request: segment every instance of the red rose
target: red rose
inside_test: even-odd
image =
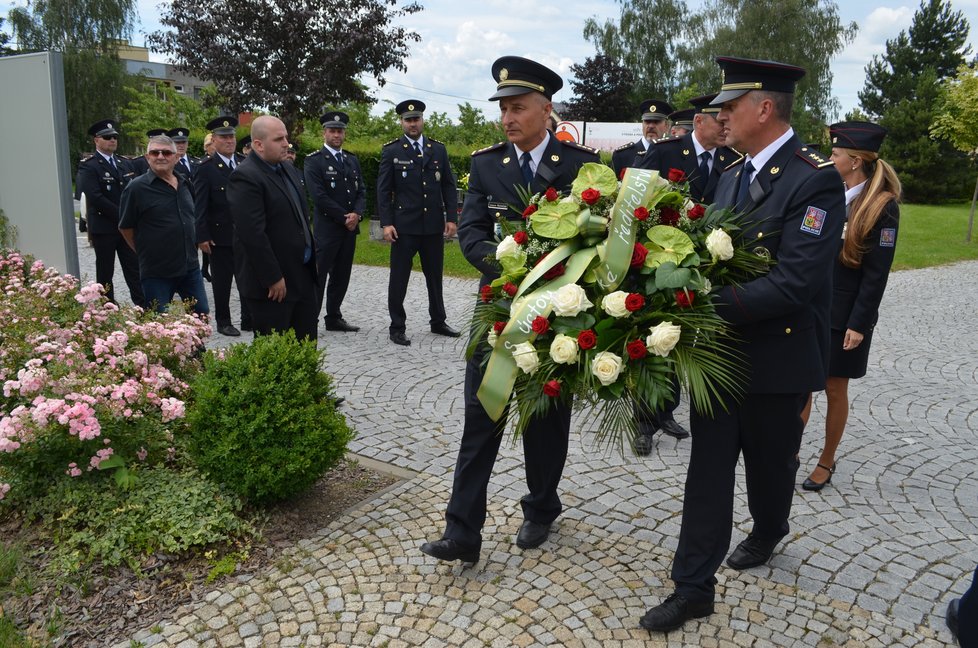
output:
[[[511,297],[515,295],[518,289],[516,285],[508,281],[503,287],[503,291]]]
[[[528,234],[523,230],[519,230],[513,234],[514,241],[519,245],[525,245],[528,241]]]
[[[593,348],[596,344],[597,338],[595,332],[591,328],[580,332],[577,339],[579,347],[583,350],[587,350]]]
[[[563,263],[559,263],[544,274],[543,277],[546,280],[551,280],[557,277],[562,276],[565,272],[565,266]]]
[[[667,176],[669,181],[675,183],[681,183],[686,181],[686,174],[683,170],[675,168],[670,168]]]
[[[532,331],[537,334],[540,335],[546,334],[550,327],[549,321],[546,317],[538,316],[532,321],[531,325]]]
[[[493,330],[497,335],[502,333],[506,326],[507,322],[500,321],[496,321],[493,326]]]
[[[672,226],[676,226],[679,223],[680,215],[678,211],[669,207],[662,207],[660,210],[659,220],[660,224]]]
[[[639,339],[636,339],[626,345],[626,349],[630,359],[633,360],[639,360],[643,358],[647,355],[647,348],[645,342]]]
[[[550,186],[546,191],[544,195],[545,199],[550,202],[554,202],[554,201],[558,200],[559,196],[557,190]]]
[[[634,243],[632,259],[630,265],[634,268],[639,268],[643,266],[648,254],[648,249],[640,243]]]
[[[483,302],[487,303],[491,301],[493,297],[493,290],[489,284],[483,286],[480,290],[480,297]]]
[[[599,191],[592,188],[588,188],[583,191],[581,195],[582,201],[588,205],[593,205],[600,199],[601,195]]]
[[[544,384],[543,390],[545,395],[549,397],[555,397],[559,395],[561,388],[561,383],[556,380],[551,380]]]
[[[619,173],[619,180],[622,181],[627,170],[627,167],[623,168],[622,168]]]
[[[645,299],[643,295],[636,293],[629,293],[625,300],[625,307],[630,312],[634,312],[642,308],[645,304]]]
[[[695,220],[701,218],[705,213],[705,209],[702,205],[698,204],[689,210],[687,215],[690,220]]]
[[[691,308],[694,301],[694,293],[683,290],[677,290],[675,294],[676,303],[681,308]]]
[[[522,214],[523,218],[526,219],[538,210],[537,206],[532,204],[526,207]]]
[[[634,210],[634,214],[637,220],[644,221],[648,219],[649,213],[648,209],[643,206],[639,206]]]

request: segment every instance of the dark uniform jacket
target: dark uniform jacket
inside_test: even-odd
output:
[[[344,160],[341,166],[329,150],[323,147],[305,157],[304,165],[304,175],[306,187],[313,200],[314,208],[314,227],[317,239],[332,232],[342,233],[348,231],[345,227],[345,215],[352,212],[363,216],[366,209],[366,192],[360,165],[356,156],[348,151],[342,150]],[[354,231],[359,232],[359,227]]]
[[[467,260],[483,273],[482,286],[498,276],[498,269],[486,259],[493,256],[495,249],[495,226],[499,217],[514,220],[522,220],[522,203],[516,190],[516,186],[524,186],[524,181],[514,146],[510,143],[504,142],[472,153],[468,190],[465,196],[458,236],[462,251]],[[535,175],[531,189],[535,193],[541,193],[552,187],[560,191],[568,190],[582,165],[589,162],[601,163],[596,150],[571,142],[562,141],[551,136]]]
[[[229,246],[233,244],[233,223],[226,191],[229,178],[232,172],[230,168],[219,155],[215,154],[212,158],[205,158],[197,168],[193,183],[196,223],[196,240],[198,244],[212,240],[216,245]],[[242,155],[235,153],[234,158],[235,165],[240,164],[245,159]]]
[[[768,273],[739,286],[725,286],[717,292],[717,313],[733,325],[733,331],[741,340],[734,346],[746,354],[750,379],[747,389],[749,393],[803,393],[823,389],[828,368],[829,320],[832,291],[832,270],[845,218],[845,199],[842,181],[833,164],[792,136],[755,175],[746,204],[737,210],[747,213],[742,234],[749,249],[777,261]],[[716,194],[716,205],[734,207],[743,158],[722,174]]]
[[[253,151],[230,176],[227,187],[229,205],[234,223],[234,244],[235,276],[239,289],[246,299],[266,300],[268,288],[284,277],[286,284],[286,301],[316,300],[316,285],[315,254],[306,201],[301,201],[286,179],[263,161]],[[282,173],[287,174],[298,191],[303,192],[301,175],[290,162],[281,162]],[[306,247],[312,248],[308,263],[305,259]]]
[[[612,167],[615,172],[617,177],[621,177],[622,170],[626,168],[637,166],[636,160],[636,156],[644,156],[646,149],[643,138],[635,142],[621,146],[614,150],[612,154]]]
[[[146,156],[135,156],[127,158],[136,176],[140,176],[150,169],[149,164],[145,157]]]
[[[439,142],[424,136],[423,163],[418,157],[411,142],[405,135],[383,146],[377,181],[377,208],[381,226],[393,225],[399,234],[420,235],[443,234],[446,221],[456,223],[458,194],[455,177],[452,171],[445,146]]]
[[[189,160],[189,176],[182,161],[181,163],[182,158],[178,158],[176,166],[174,168],[174,172],[178,174],[185,179],[193,180],[195,177],[199,168],[201,161],[191,156],[187,155],[187,159]]]
[[[128,161],[117,155],[112,156],[117,167],[112,166],[101,154],[97,152],[80,163],[76,179],[77,191],[86,195],[88,230],[94,234],[114,233],[118,231],[119,223],[119,207],[122,191],[135,175]]]
[[[865,251],[859,268],[851,268],[842,264],[837,255],[835,264],[831,323],[831,328],[841,330],[851,329],[865,335],[872,331],[878,318],[878,310],[884,293],[894,256],[899,220],[899,207],[894,199],[886,204],[877,222],[867,235],[863,243]]]
[[[683,171],[689,181],[691,199],[698,202],[712,203],[722,171],[741,156],[728,147],[717,147],[713,152],[713,165],[710,175],[705,179],[700,177],[699,168],[700,164],[693,141],[694,134],[692,132],[680,137],[659,140],[652,144],[647,154],[637,157],[633,167],[659,171],[662,177],[667,177],[670,169],[675,168]]]

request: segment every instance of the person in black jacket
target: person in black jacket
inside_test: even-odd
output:
[[[427,287],[431,332],[455,338],[461,334],[448,325],[442,294],[442,279],[445,239],[455,236],[457,219],[457,189],[455,179],[444,143],[422,136],[424,103],[417,100],[406,100],[395,106],[404,135],[384,145],[378,170],[377,189],[377,208],[385,239],[391,244],[388,304],[390,315],[390,339],[398,345],[407,346],[411,342],[406,336],[406,315],[403,304],[415,254],[419,255]]]
[[[639,109],[642,116],[642,125],[643,137],[635,142],[623,145],[614,150],[612,154],[612,168],[620,179],[626,168],[639,166],[639,162],[649,149],[652,143],[667,136],[669,132],[669,126],[668,115],[674,111],[673,106],[664,100],[658,99],[647,99],[641,103]]]
[[[366,208],[366,192],[360,165],[356,155],[342,149],[350,116],[337,110],[321,115],[324,143],[322,148],[306,156],[304,163],[305,184],[314,205],[314,228],[317,252],[318,288],[318,301],[321,307],[325,298],[326,312],[324,319],[326,331],[355,332],[360,328],[347,322],[342,315],[342,304],[350,282],[359,226]]]
[[[830,482],[836,466],[835,454],[843,435],[849,413],[848,382],[866,375],[872,336],[894,255],[899,223],[900,180],[892,167],[877,155],[887,130],[875,123],[850,121],[830,125],[832,148],[831,158],[845,183],[847,221],[834,270],[831,325],[830,368],[825,390],[827,402],[825,441],[816,467],[802,485],[805,490],[818,491]],[[807,421],[811,404],[810,400],[803,417]]]

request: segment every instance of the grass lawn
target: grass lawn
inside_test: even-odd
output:
[[[361,231],[358,238],[354,261],[357,264],[389,267],[390,247],[386,242],[371,240],[369,235],[370,229],[368,221],[364,220],[360,227]],[[457,239],[445,244],[444,275],[468,278],[477,278],[482,274],[469,264],[462,254]],[[412,269],[419,271],[421,270],[419,258],[416,254]]]

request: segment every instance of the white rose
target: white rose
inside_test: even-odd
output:
[[[498,336],[494,328],[490,328],[487,337],[487,342],[491,348],[495,348],[496,343],[498,339]]]
[[[505,257],[517,257],[522,251],[520,246],[515,241],[512,235],[508,235],[497,245],[495,256],[498,261]]]
[[[562,334],[557,334],[550,347],[550,356],[556,363],[567,364],[572,364],[577,362],[578,358],[578,344],[575,338]]]
[[[514,346],[512,352],[513,358],[517,366],[527,374],[533,374],[539,366],[540,362],[535,349],[529,342],[523,342]]]
[[[706,240],[706,247],[713,257],[724,261],[732,258],[734,254],[733,244],[729,235],[721,229],[714,229],[708,236]]]
[[[605,386],[612,384],[616,381],[621,372],[623,366],[621,357],[611,352],[603,351],[605,352],[598,352],[593,359],[591,369],[593,375]]]
[[[630,315],[630,311],[626,307],[625,303],[628,293],[621,291],[615,291],[602,298],[601,306],[610,315],[616,318],[621,318]]]
[[[646,339],[646,345],[650,351],[659,356],[666,357],[677,344],[681,335],[681,327],[670,322],[663,322],[650,329],[650,334]]]
[[[589,300],[584,289],[580,286],[576,284],[566,284],[553,293],[551,297],[554,313],[558,316],[574,316],[594,306]]]
[[[703,278],[703,286],[700,291],[702,295],[706,296],[710,294],[712,290],[712,284],[708,278]]]

